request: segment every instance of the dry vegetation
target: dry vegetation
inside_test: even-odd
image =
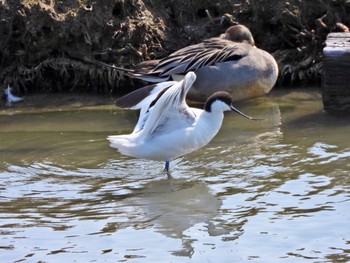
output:
[[[327,34],[333,31],[346,31],[350,21],[346,14],[350,14],[350,0],[289,1],[273,0],[223,0],[219,1],[199,0],[190,1],[184,0],[165,1],[161,0],[106,0],[102,1],[92,0],[59,1],[49,0],[0,0],[0,82],[2,88],[10,82],[18,93],[73,91],[81,91],[105,93],[116,90],[123,92],[140,84],[124,78],[119,72],[91,63],[93,59],[120,66],[131,68],[140,61],[162,57],[177,49],[205,38],[218,35],[231,25],[238,22],[247,25],[252,31],[258,46],[271,52],[278,61],[280,68],[279,83],[289,84],[318,83],[322,69],[322,50]]]

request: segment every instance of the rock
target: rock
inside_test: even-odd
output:
[[[324,57],[323,61],[324,71],[322,81],[323,99],[324,109],[329,112],[350,112],[350,33],[345,32],[343,33],[330,33],[327,38],[326,46],[323,50]]]

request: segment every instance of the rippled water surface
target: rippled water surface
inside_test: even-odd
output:
[[[137,118],[136,112],[117,110],[113,105],[75,108],[63,107],[56,111],[7,109],[0,112],[0,252],[1,262],[253,262],[349,262],[350,256],[350,118],[331,116],[322,111],[321,95],[315,90],[275,93],[270,97],[256,99],[236,105],[244,112],[267,120],[258,122],[246,120],[233,113],[226,114],[223,126],[216,138],[207,147],[171,162],[171,180],[162,172],[164,163],[128,158],[109,148],[106,135],[130,133]]]

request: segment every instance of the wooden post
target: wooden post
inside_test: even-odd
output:
[[[346,112],[350,112],[350,33],[331,33],[327,35],[326,46],[323,50],[324,59],[323,60],[323,66],[324,68],[322,80],[323,100],[324,109],[329,112],[337,113]]]

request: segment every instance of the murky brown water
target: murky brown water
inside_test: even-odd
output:
[[[226,114],[223,127],[217,137],[205,148],[171,162],[172,178],[170,182],[162,171],[164,163],[134,159],[120,155],[108,146],[106,135],[131,132],[137,117],[136,112],[116,110],[113,105],[75,109],[64,108],[53,112],[42,110],[14,114],[11,108],[0,113],[0,246],[1,262],[248,262],[349,262],[350,255],[350,118],[330,116],[322,112],[321,96],[317,91],[283,93],[242,103],[238,107],[247,114],[268,119],[259,123],[246,120],[233,113]]]

